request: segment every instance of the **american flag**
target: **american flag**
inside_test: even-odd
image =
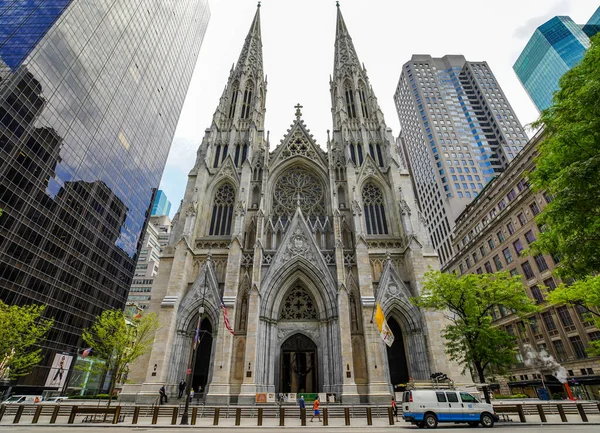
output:
[[[197,347],[199,339],[199,334],[201,321],[201,317],[199,317],[198,322],[194,339],[194,350]]]
[[[228,331],[233,335],[234,335],[234,332],[232,328],[229,320],[227,314],[227,309],[223,301],[223,299],[221,299],[221,307],[223,312],[224,322],[225,325]]]
[[[85,349],[82,353],[82,358],[84,358],[88,356],[92,351],[92,348],[89,348]]]

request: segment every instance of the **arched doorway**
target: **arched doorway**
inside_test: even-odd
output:
[[[317,346],[311,339],[300,333],[291,336],[281,345],[281,356],[280,381],[279,392],[284,393],[318,393],[318,377]]]
[[[401,327],[393,317],[390,317],[387,321],[389,327],[394,336],[394,342],[391,347],[386,346],[387,352],[390,380],[396,391],[403,390],[401,389],[397,389],[399,384],[406,384],[410,378],[408,370],[407,359],[404,344],[404,340]]]
[[[195,391],[205,392],[207,382],[208,384],[213,338],[211,321],[207,318],[205,318],[201,321],[199,333],[199,344],[197,348],[196,359],[193,379],[192,384]]]

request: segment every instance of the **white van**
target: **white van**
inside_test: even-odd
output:
[[[402,412],[405,421],[422,428],[436,428],[439,422],[467,423],[472,427],[476,427],[481,423],[483,427],[491,428],[499,418],[491,404],[483,403],[471,394],[465,391],[449,390],[413,390],[404,392],[402,404]]]
[[[42,395],[14,395],[1,402],[4,404],[36,404],[42,401]]]

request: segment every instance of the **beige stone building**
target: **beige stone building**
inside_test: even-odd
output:
[[[500,175],[490,182],[457,219],[453,244],[456,254],[443,270],[461,273],[486,273],[507,270],[514,275],[522,275],[525,291],[542,309],[524,320],[506,310],[494,311],[495,323],[517,337],[519,351],[508,377],[501,380],[503,392],[526,393],[535,397],[536,389],[542,387],[541,375],[524,365],[525,356],[524,345],[528,344],[538,351],[545,350],[567,369],[572,389],[576,395],[585,398],[600,398],[600,357],[587,357],[586,347],[590,341],[600,339],[600,331],[593,326],[583,311],[567,306],[550,306],[545,300],[546,293],[562,282],[551,274],[556,264],[554,257],[546,255],[526,256],[521,253],[538,237],[539,229],[534,219],[551,199],[549,195],[532,191],[524,175],[535,169],[534,161],[536,144],[543,139],[543,133],[538,133]],[[550,389],[555,392],[563,391],[557,381],[550,378]]]
[[[161,323],[152,353],[135,367],[129,377],[136,383],[125,387],[122,397],[139,401],[155,400],[160,385],[166,384],[171,395],[191,364],[191,348],[202,307],[199,347],[193,375],[193,388],[201,387],[209,403],[254,402],[256,393],[331,393],[345,402],[388,402],[395,386],[411,379],[428,379],[431,373],[441,371],[461,381],[460,367],[447,359],[440,334],[445,320],[441,313],[419,311],[408,299],[419,294],[422,274],[439,263],[418,211],[407,169],[398,156],[391,129],[387,127],[365,70],[359,61],[339,8],[337,14],[334,72],[330,81],[333,123],[324,152],[314,139],[302,119],[301,106],[297,105],[292,125],[279,144],[272,149],[264,127],[267,86],[263,71],[260,14],[258,8],[237,64],[232,68],[225,89],[197,155],[179,213],[174,218],[170,244],[162,250],[160,270],[152,290],[151,311],[158,312]],[[390,348],[384,344],[372,318],[379,301],[396,340]],[[226,310],[234,335],[225,328],[221,301]]]

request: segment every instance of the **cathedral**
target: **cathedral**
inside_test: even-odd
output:
[[[196,163],[189,174],[184,199],[174,220],[170,243],[161,254],[160,271],[154,283],[150,310],[159,315],[161,326],[156,335],[153,350],[133,367],[121,397],[141,402],[155,400],[160,386],[165,384],[173,396],[179,382],[193,372],[193,387],[204,394],[207,403],[254,403],[257,393],[329,393],[344,403],[388,402],[398,384],[429,378],[432,372],[443,372],[460,381],[462,368],[447,358],[441,332],[446,323],[443,313],[419,310],[409,300],[419,294],[424,273],[439,264],[416,203],[409,173],[359,60],[338,4],[337,12],[334,67],[330,85],[333,126],[327,137],[326,152],[316,142],[302,118],[301,106],[297,104],[291,127],[278,145],[272,148],[264,128],[267,86],[263,69],[259,4],[236,65],[231,69],[227,85],[197,153]],[[379,302],[395,339],[390,348],[382,341],[373,317]]]

